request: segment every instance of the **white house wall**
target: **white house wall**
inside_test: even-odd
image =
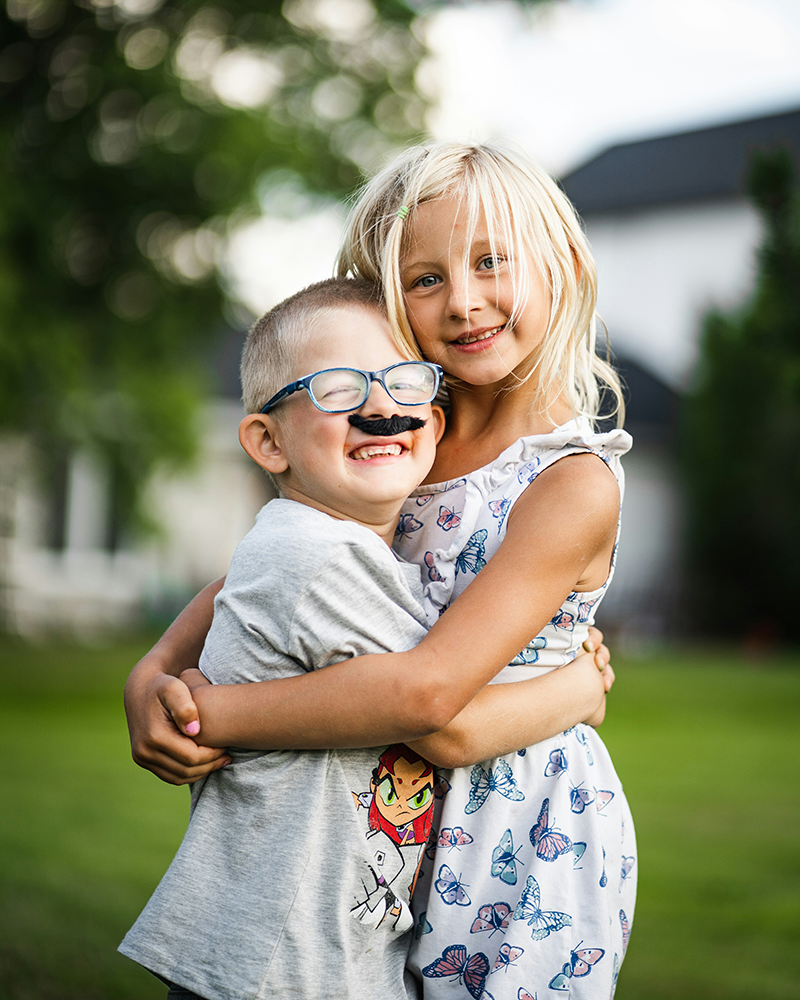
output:
[[[13,486],[13,514],[5,519],[13,526],[0,547],[0,595],[5,623],[19,633],[33,637],[52,631],[67,631],[85,639],[109,630],[140,625],[149,612],[174,612],[202,586],[225,573],[236,545],[252,526],[256,514],[268,496],[264,476],[247,457],[238,443],[237,428],[242,413],[238,404],[216,400],[205,407],[198,431],[201,442],[198,463],[186,474],[157,477],[149,489],[148,509],[161,530],[155,539],[110,552],[104,548],[108,490],[107,475],[88,455],[77,455],[71,464],[68,480],[65,548],[58,551],[46,547],[44,540],[45,507],[41,490],[31,474],[32,464],[19,447]],[[11,447],[6,442],[2,453],[6,470],[10,469]]]
[[[608,327],[612,348],[636,361],[679,390],[685,387],[694,363],[701,316],[712,306],[727,308],[741,303],[752,289],[755,270],[755,252],[762,236],[758,213],[748,203],[741,201],[657,207],[618,215],[593,215],[585,218],[588,237],[597,259],[599,286],[599,312]]]
[[[257,512],[270,496],[266,475],[245,454],[238,441],[238,425],[243,415],[239,404],[218,400],[208,404],[204,411],[200,433],[204,443],[202,458],[192,475],[157,478],[151,489],[151,507],[162,529],[162,537],[155,554],[155,569],[150,586],[152,598],[157,599],[159,594],[184,596],[225,574],[236,546],[252,526]]]
[[[614,579],[598,615],[598,627],[610,629],[616,644],[619,640],[634,642],[647,637],[660,637],[673,631],[676,621],[676,611],[681,595],[683,518],[681,492],[678,484],[674,458],[650,443],[634,441],[634,448],[623,460],[626,483]]]

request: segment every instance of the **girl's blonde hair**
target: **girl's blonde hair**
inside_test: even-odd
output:
[[[565,393],[574,413],[596,419],[601,405],[600,385],[604,387],[603,415],[617,414],[618,423],[622,422],[624,406],[619,380],[611,365],[596,354],[596,267],[579,220],[571,204],[552,178],[517,151],[497,145],[438,142],[408,149],[364,187],[350,215],[337,264],[338,275],[351,274],[383,285],[389,320],[403,347],[421,357],[406,313],[400,265],[413,237],[414,207],[445,196],[456,196],[465,209],[470,243],[483,213],[489,233],[491,253],[506,258],[516,292],[511,319],[512,324],[525,307],[531,266],[537,268],[549,286],[553,302],[547,332],[520,371],[509,373],[508,388],[513,388],[536,373],[541,392],[541,405],[545,409],[551,396]]]

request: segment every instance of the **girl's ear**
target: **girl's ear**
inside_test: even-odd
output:
[[[239,439],[243,448],[256,463],[272,474],[280,474],[288,470],[288,462],[280,443],[280,432],[276,421],[267,414],[257,414],[247,415],[239,424]]]
[[[432,419],[434,425],[435,441],[438,444],[444,434],[446,423],[445,413],[441,407],[434,404],[431,408]]]

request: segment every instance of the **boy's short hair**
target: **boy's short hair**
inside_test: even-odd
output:
[[[243,350],[240,369],[243,402],[246,413],[258,413],[271,397],[283,387],[304,374],[296,370],[297,351],[306,343],[308,334],[313,331],[316,317],[325,310],[358,307],[371,309],[386,317],[386,309],[380,287],[364,279],[338,277],[317,282],[292,295],[271,309],[254,324],[248,333]]]

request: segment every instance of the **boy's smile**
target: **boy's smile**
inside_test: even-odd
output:
[[[258,456],[242,440],[248,453],[279,478],[282,494],[339,518],[364,523],[390,543],[403,501],[424,479],[433,464],[437,434],[442,420],[441,411],[427,404],[413,406],[396,403],[376,380],[364,404],[355,412],[331,413],[319,411],[306,392],[297,392],[267,414],[253,414],[242,422],[270,432],[261,442]],[[334,307],[313,315],[311,328],[296,352],[296,377],[341,366],[376,372],[403,361],[386,320],[375,310],[358,306]],[[264,453],[268,442],[273,452]],[[395,421],[396,417],[416,419]]]

